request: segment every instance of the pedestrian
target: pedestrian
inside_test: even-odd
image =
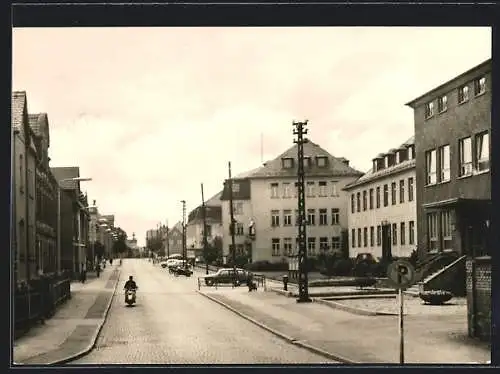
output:
[[[101,267],[100,269],[100,265],[98,262],[96,265],[96,274],[98,278],[100,277]]]
[[[110,264],[111,266],[113,262],[113,258],[110,258],[109,260]]]
[[[86,279],[86,268],[85,263],[82,262],[81,265],[81,283],[85,283]]]
[[[252,292],[253,290],[257,290],[257,288],[255,283],[253,280],[253,273],[249,271],[247,274],[247,282],[248,292]]]

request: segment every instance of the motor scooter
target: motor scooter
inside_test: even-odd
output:
[[[136,302],[136,294],[137,288],[133,289],[129,289],[125,291],[125,301],[127,305],[127,306],[131,306],[135,304]]]

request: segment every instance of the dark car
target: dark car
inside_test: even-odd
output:
[[[234,272],[232,268],[223,268],[218,270],[215,274],[208,275],[203,278],[205,278],[205,282],[207,286],[211,286],[215,284],[232,284],[234,280]],[[246,283],[249,273],[248,271],[241,269],[236,269],[236,285],[238,285]]]

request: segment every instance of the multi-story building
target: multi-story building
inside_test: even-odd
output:
[[[393,256],[400,257],[409,257],[412,251],[416,249],[416,228],[417,222],[415,192],[415,153],[414,136],[398,147],[378,155],[372,160],[373,164],[371,169],[357,180],[343,188],[350,194],[350,202],[348,211],[349,253],[351,258],[360,253],[370,253],[376,257],[389,258]],[[383,235],[386,232],[390,238],[383,240]]]
[[[191,211],[188,215],[188,221],[186,227],[186,244],[188,249],[194,250],[196,256],[203,256],[203,207],[200,205]],[[209,245],[216,237],[223,238],[223,231],[221,209],[221,201],[222,191],[217,194],[205,202],[206,214],[207,240]]]
[[[234,216],[236,221],[235,234],[239,237],[236,250],[251,252],[252,261],[267,260],[273,262],[287,261],[287,256],[297,253],[297,220],[298,216],[297,201],[297,144],[284,153],[255,170],[233,179],[233,190]],[[349,166],[349,160],[335,157],[310,140],[304,146],[304,154],[306,189],[307,243],[308,254],[314,258],[317,254],[335,251],[341,252],[343,244],[343,233],[347,228],[347,204],[348,194],[342,189],[348,184],[359,178],[363,174]],[[224,255],[232,253],[230,237],[229,187],[226,182],[222,197],[222,213],[224,229]],[[246,234],[245,225],[249,226]]]
[[[40,114],[29,114],[29,122],[34,134],[34,141],[37,151],[36,174],[36,240],[35,244],[36,254],[36,265],[38,272],[48,275],[60,272],[59,266],[57,246],[57,232],[58,228],[57,209],[57,201],[58,191],[57,182],[50,169],[48,151],[50,144],[49,127],[47,114],[42,113]]]
[[[168,255],[179,254],[183,255],[183,225],[181,221],[178,221],[173,227],[168,229],[168,235],[166,232],[163,237],[165,241],[164,248],[166,253],[168,249]]]
[[[79,171],[79,167],[53,167],[51,170],[59,185],[60,190],[61,206],[60,217],[61,225],[61,267],[66,270],[70,271],[75,279],[82,269],[82,266],[87,263],[87,248],[89,247],[88,236],[90,216],[88,210],[88,204],[87,197],[81,192],[80,185],[80,181],[71,179],[80,178]]]
[[[28,281],[37,276],[36,265],[35,241],[36,215],[36,185],[35,181],[36,171],[36,147],[34,141],[34,135],[29,123],[26,92],[12,92],[12,114],[11,118],[12,126],[12,172],[11,181],[12,203],[12,249],[14,260],[14,272],[17,282]]]
[[[418,247],[420,256],[429,262],[450,256],[450,252],[459,258],[423,282],[423,286],[452,290],[455,294],[467,291],[469,335],[489,339],[491,330],[491,249],[490,234],[492,209],[491,204],[490,140],[491,118],[492,67],[489,59],[406,104],[414,110],[417,182]],[[467,255],[466,267],[462,262]]]
[[[112,258],[115,254],[113,250],[113,239],[112,234],[115,227],[115,216],[111,214],[104,214],[99,216],[98,220],[100,224],[99,236],[99,240],[104,246],[104,258]]]

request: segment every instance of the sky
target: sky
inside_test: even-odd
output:
[[[187,213],[201,204],[201,182],[206,200],[221,190],[231,161],[233,176],[259,166],[262,160],[273,159],[293,145],[293,121],[309,120],[307,137],[337,157],[346,157],[354,168],[364,172],[368,170],[375,155],[401,144],[413,135],[413,110],[404,104],[491,57],[491,29],[475,27],[400,27],[185,28],[13,28],[13,91],[27,91],[28,113],[47,112],[49,121],[51,166],[80,166],[80,176],[93,179],[80,185],[87,192],[91,203],[94,198],[101,214],[115,214],[115,225],[136,236],[140,245],[145,245],[145,232],[159,223],[173,225],[182,219],[182,200],[186,200]]]

